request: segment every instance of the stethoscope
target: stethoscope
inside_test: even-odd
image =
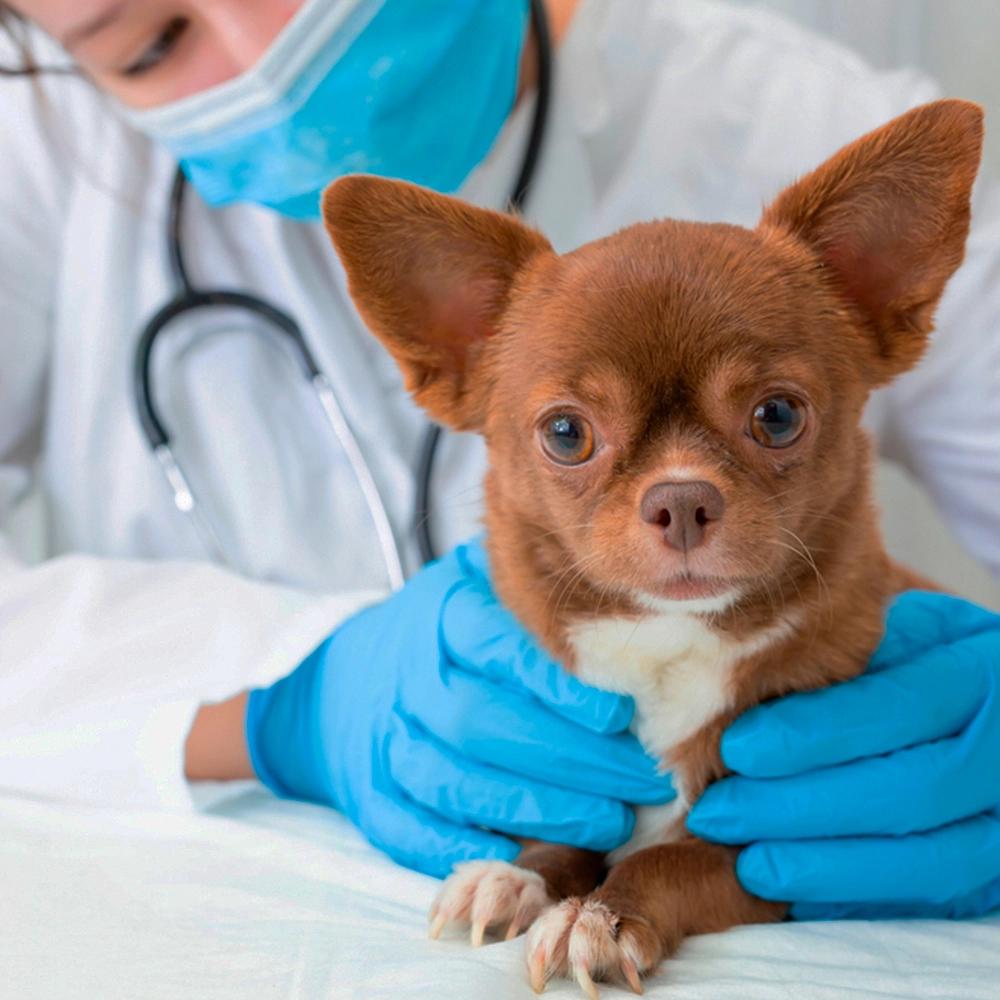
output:
[[[172,181],[168,204],[167,253],[176,293],[144,326],[135,349],[133,374],[135,400],[140,426],[171,490],[175,507],[190,519],[207,550],[220,563],[230,562],[172,447],[172,439],[155,402],[152,375],[154,349],[165,329],[182,317],[213,307],[242,310],[265,322],[292,349],[336,439],[345,454],[365,500],[379,542],[391,586],[397,590],[405,581],[402,559],[385,506],[368,465],[331,384],[318,365],[299,324],[289,313],[256,295],[234,290],[198,288],[189,275],[182,247],[182,220],[187,181],[179,167]],[[521,165],[509,199],[509,211],[522,211],[535,173],[545,134],[551,95],[552,47],[543,0],[530,0],[531,20],[538,51],[537,98]],[[415,528],[421,559],[426,563],[437,557],[430,524],[430,497],[434,466],[442,431],[441,426],[429,424],[420,447],[414,508]]]

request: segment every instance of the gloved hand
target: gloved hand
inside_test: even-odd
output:
[[[800,919],[903,916],[956,917],[975,915],[1000,907],[1000,617],[958,598],[913,591],[899,597],[889,610],[886,634],[865,675],[826,690],[790,696],[756,708],[739,718],[723,735],[721,756],[736,775],[709,788],[688,816],[688,829],[709,840],[750,845],[739,854],[737,872],[746,889],[765,898],[792,902],[791,915]]]
[[[473,858],[513,859],[519,847],[504,834],[532,837],[608,851],[629,837],[635,818],[627,803],[661,803],[674,797],[668,778],[656,775],[655,765],[627,730],[634,709],[631,701],[583,685],[550,660],[492,595],[482,545],[473,541],[421,571],[393,596],[346,621],[293,673],[270,688],[251,692],[247,712],[248,747],[256,774],[276,793],[335,806],[355,822],[371,841],[406,866],[443,878],[457,861]]]

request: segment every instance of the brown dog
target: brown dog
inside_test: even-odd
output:
[[[478,943],[487,925],[507,929],[509,937],[526,927],[531,984],[539,991],[553,974],[573,974],[592,997],[595,979],[623,978],[632,988],[688,935],[781,918],[785,908],[746,894],[734,875],[734,851],[697,840],[683,828],[687,806],[724,773],[719,734],[737,715],[765,699],[830,684],[860,674],[880,638],[887,600],[917,580],[887,559],[871,499],[871,447],[859,421],[869,392],[916,364],[927,342],[937,301],[963,255],[982,137],[982,112],[969,102],[941,101],[912,111],[850,145],[776,198],[755,229],[670,221],[636,225],[562,256],[520,221],[400,183],[366,177],[344,178],[325,192],[324,215],[362,317],[402,365],[409,389],[433,418],[455,429],[483,433],[489,450],[486,523],[496,588],[504,601],[561,661],[585,680],[635,697],[637,736],[673,772],[680,797],[668,806],[640,812],[633,840],[614,855],[606,878],[603,858],[567,846],[528,843],[514,866],[499,862],[462,865],[446,883],[432,913],[434,935],[449,921],[468,920]]]

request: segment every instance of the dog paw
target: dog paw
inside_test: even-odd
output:
[[[539,874],[503,861],[476,861],[459,864],[445,882],[430,910],[430,936],[436,940],[444,927],[453,922],[471,923],[470,939],[473,946],[481,946],[486,928],[506,926],[505,940],[510,940],[532,923],[541,911],[553,903],[547,892],[543,878]]]
[[[597,1000],[599,995],[595,980],[614,980],[627,984],[637,995],[642,993],[641,974],[652,970],[659,963],[661,949],[654,933],[645,921],[620,917],[597,899],[568,899],[544,912],[531,927],[526,938],[526,954],[531,984],[536,993],[542,993],[549,978],[558,975],[576,979],[589,1000]]]

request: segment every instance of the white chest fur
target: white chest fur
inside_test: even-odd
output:
[[[667,611],[643,619],[609,618],[599,619],[572,626],[570,632],[580,678],[596,686],[632,696],[637,707],[632,729],[648,752],[658,758],[668,757],[670,750],[699,730],[733,703],[732,676],[734,664],[766,647],[790,629],[788,623],[743,640],[731,639],[713,629],[704,615]],[[641,847],[664,841],[664,835],[689,808],[681,776],[674,776],[679,798],[666,806],[639,809],[634,837],[613,855],[614,860]]]

